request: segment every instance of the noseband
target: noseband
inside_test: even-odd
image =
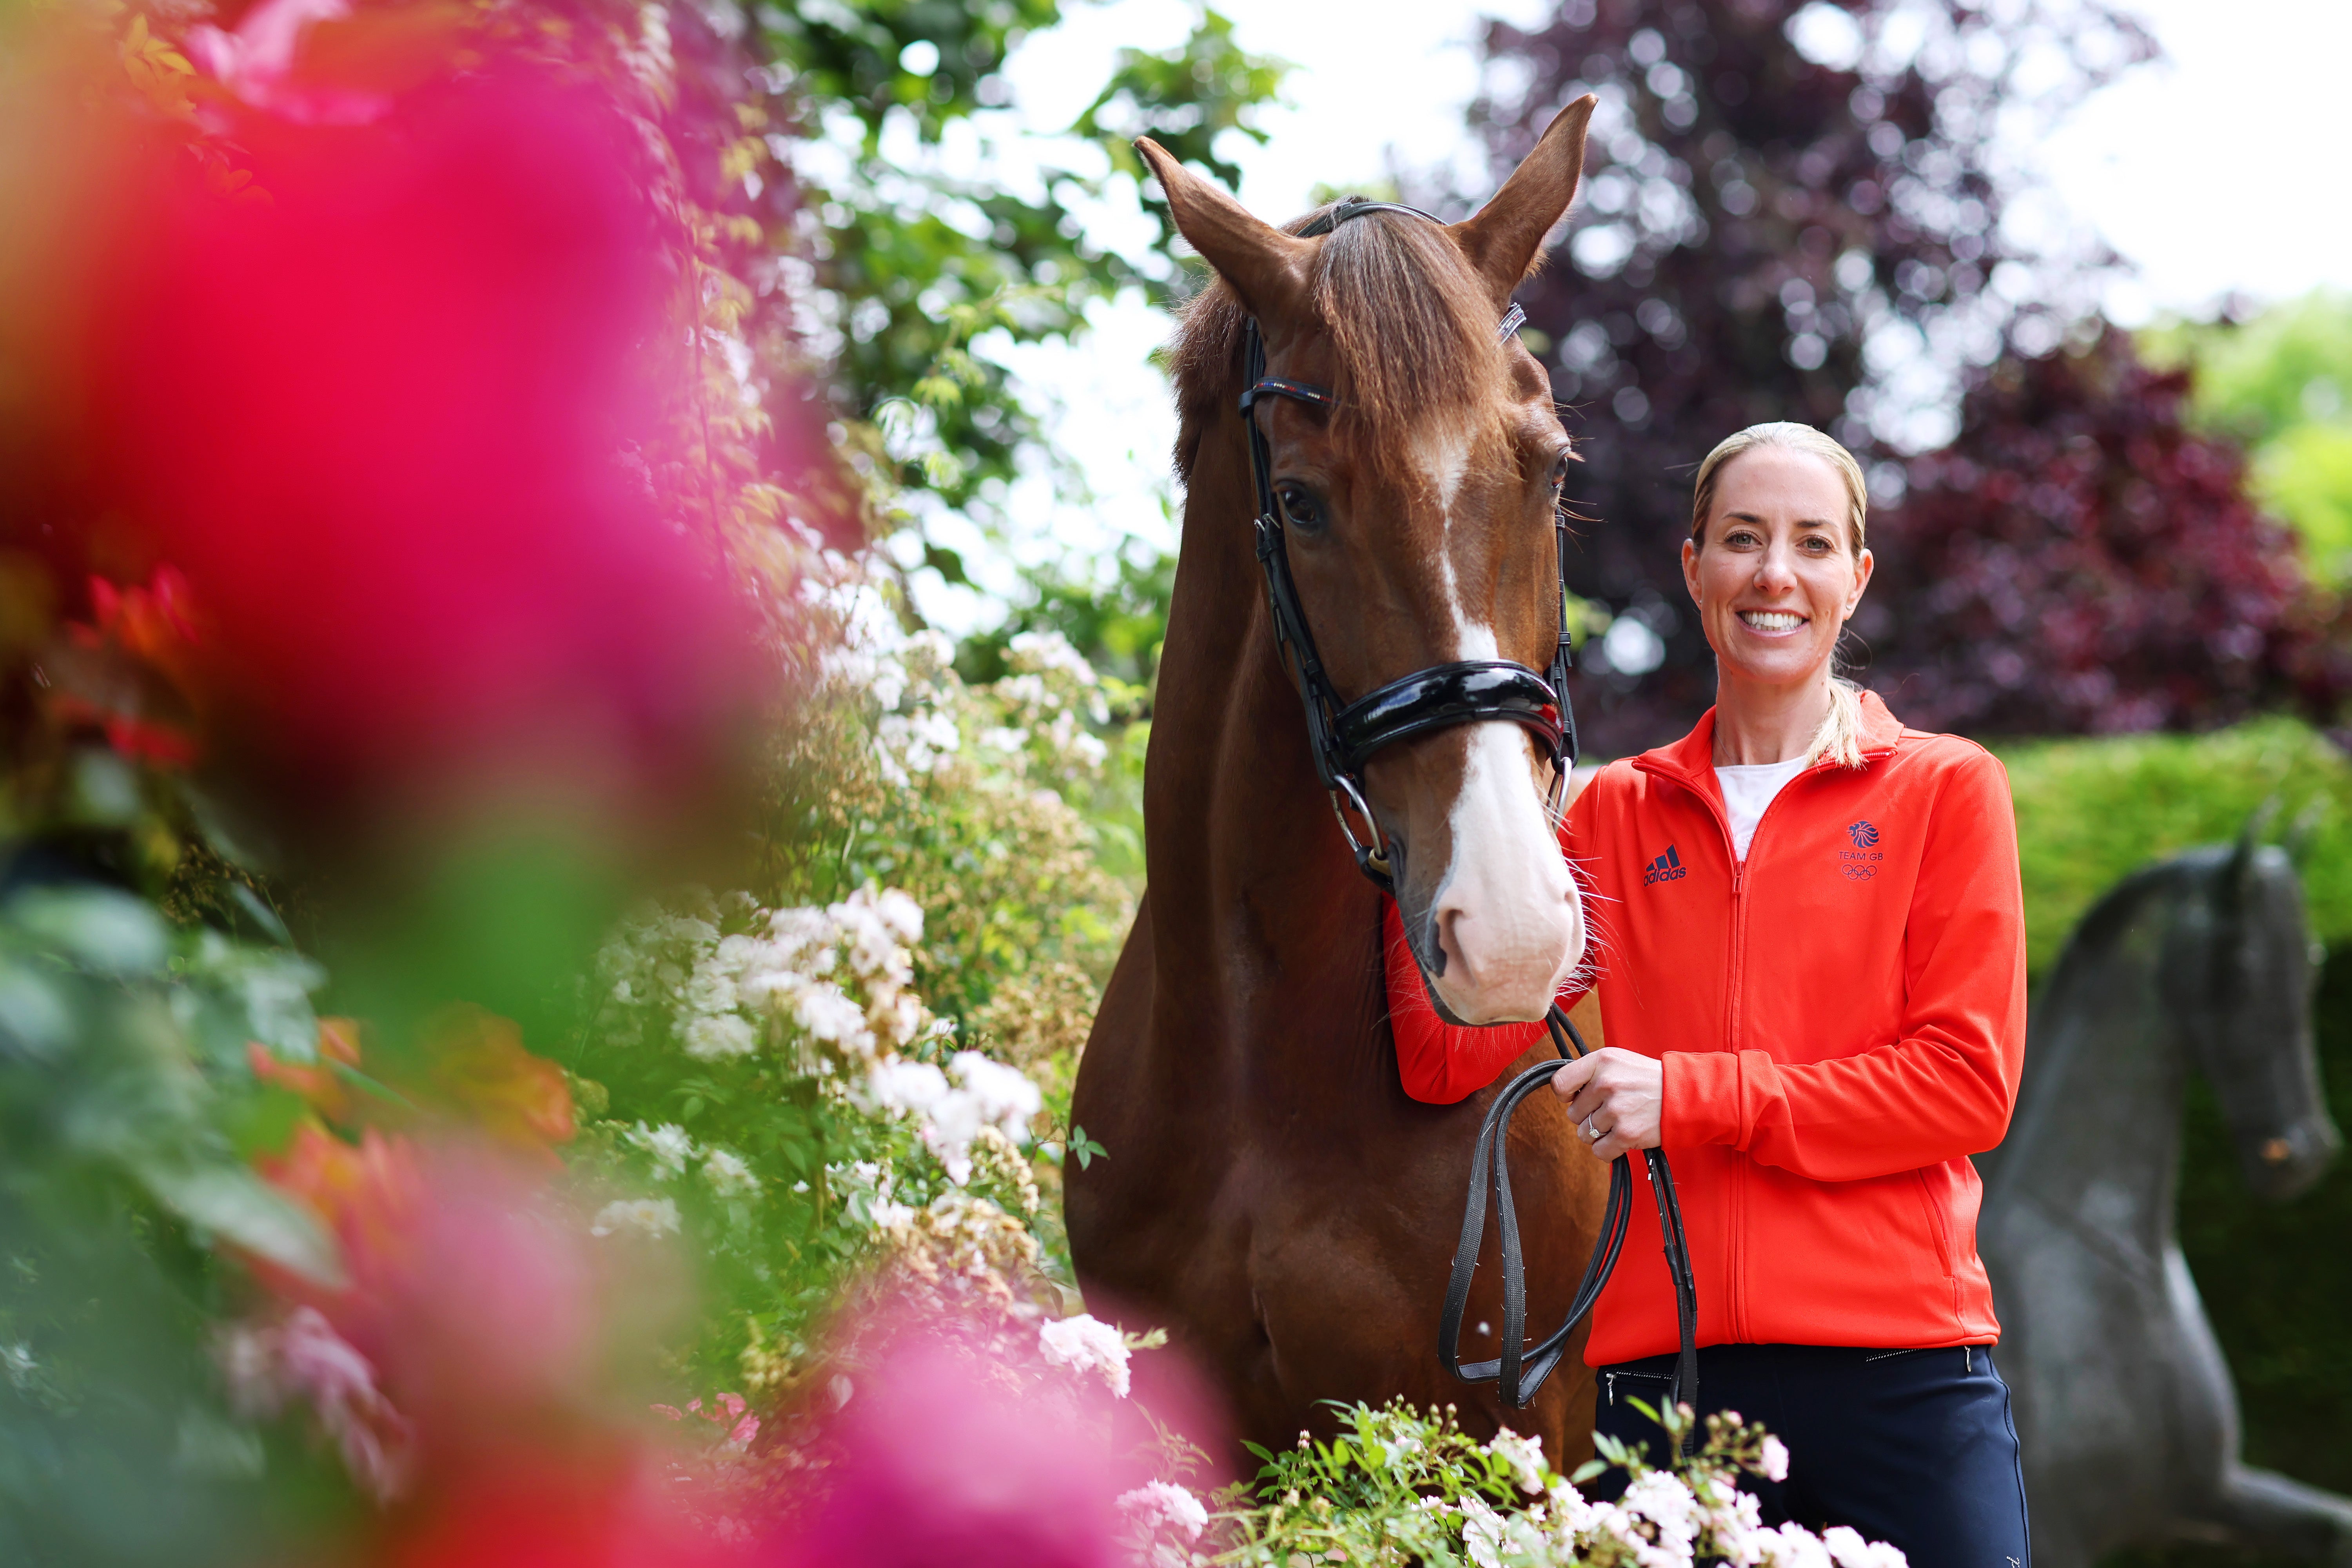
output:
[[[1472,660],[1435,664],[1343,704],[1324,668],[1300,605],[1288,563],[1284,515],[1273,488],[1270,447],[1253,410],[1263,397],[1282,397],[1328,410],[1339,405],[1330,389],[1267,375],[1263,337],[1253,317],[1244,332],[1246,387],[1239,401],[1248,437],[1256,502],[1255,548],[1267,584],[1278,655],[1292,672],[1301,699],[1318,773],[1360,871],[1392,898],[1394,864],[1360,784],[1365,761],[1385,746],[1442,729],[1490,721],[1513,721],[1529,730],[1553,766],[1549,809],[1555,821],[1579,749],[1566,681],[1572,662],[1567,610],[1567,518],[1563,508],[1554,508],[1560,624],[1549,676],[1512,660]],[[1570,1337],[1612,1275],[1631,1220],[1631,1175],[1626,1155],[1614,1160],[1600,1237],[1565,1322],[1538,1344],[1525,1344],[1526,1289],[1524,1259],[1507,1173],[1506,1148],[1509,1118],[1522,1101],[1585,1048],[1580,1035],[1556,1003],[1546,1019],[1560,1059],[1539,1064],[1515,1079],[1489,1106],[1475,1143],[1464,1223],[1441,1317],[1440,1359],[1449,1373],[1467,1383],[1495,1382],[1506,1405],[1524,1408],[1559,1362]],[[1675,1296],[1681,1348],[1667,1405],[1696,1404],[1696,1288],[1677,1203],[1664,1152],[1644,1150]],[[1498,1360],[1465,1364],[1459,1362],[1459,1332],[1485,1229],[1490,1190],[1499,1235],[1505,1300],[1502,1352]],[[1298,232],[1301,238],[1328,235],[1341,223],[1374,212],[1397,212],[1439,222],[1416,207],[1350,197]],[[1497,329],[1506,342],[1526,319],[1515,303]],[[1367,829],[1361,840],[1349,820],[1351,810]]]

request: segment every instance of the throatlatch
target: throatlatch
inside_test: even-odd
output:
[[[1550,804],[1555,817],[1579,752],[1566,679],[1571,667],[1567,582],[1568,526],[1564,509],[1554,510],[1560,624],[1549,677],[1513,660],[1456,661],[1416,671],[1343,704],[1324,668],[1301,607],[1287,558],[1284,515],[1273,486],[1270,447],[1253,410],[1262,398],[1280,397],[1327,409],[1339,406],[1329,388],[1267,375],[1263,337],[1254,317],[1245,325],[1245,389],[1240,396],[1257,504],[1255,543],[1268,591],[1278,654],[1299,690],[1318,773],[1360,870],[1385,893],[1395,893],[1387,844],[1361,788],[1360,773],[1366,759],[1387,745],[1440,729],[1488,721],[1515,721],[1529,730],[1553,765]],[[1564,1323],[1536,1345],[1525,1343],[1526,1287],[1524,1258],[1508,1181],[1505,1135],[1514,1110],[1586,1047],[1563,1011],[1554,1005],[1545,1018],[1561,1058],[1521,1073],[1489,1106],[1475,1145],[1462,1232],[1444,1302],[1438,1353],[1447,1372],[1469,1383],[1495,1382],[1506,1405],[1524,1408],[1556,1365],[1576,1324],[1589,1312],[1610,1278],[1630,1225],[1632,1180],[1628,1157],[1615,1159],[1600,1237]],[[1668,1403],[1696,1405],[1696,1289],[1679,1210],[1664,1152],[1644,1151],[1676,1301],[1681,1350]],[[1458,1359],[1461,1324],[1482,1238],[1490,1188],[1500,1237],[1505,1301],[1502,1350],[1498,1360],[1462,1365]],[[1298,232],[1301,238],[1328,235],[1340,223],[1375,212],[1397,212],[1442,222],[1418,208],[1351,197]],[[1515,303],[1497,330],[1507,342],[1526,319]],[[1359,839],[1350,812],[1366,830]]]

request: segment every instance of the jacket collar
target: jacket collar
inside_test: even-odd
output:
[[[1638,755],[1633,764],[1642,771],[1673,777],[1706,795],[1717,793],[1712,754],[1717,710],[1711,706],[1685,739]],[[1859,697],[1861,724],[1859,737],[1865,762],[1874,762],[1893,753],[1904,728],[1874,691],[1864,689]],[[1815,770],[1835,764],[1825,760],[1815,763]]]

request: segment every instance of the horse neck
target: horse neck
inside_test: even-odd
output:
[[[1334,1043],[1376,1037],[1367,1026],[1385,1010],[1379,965],[1380,895],[1354,867],[1313,766],[1299,698],[1277,656],[1253,531],[1254,492],[1240,419],[1224,398],[1192,447],[1182,534],[1146,767],[1146,843],[1157,983],[1202,1025],[1201,1047],[1245,1053],[1250,1074],[1281,1079],[1291,1060],[1318,1074],[1332,1071]]]
[[[2156,877],[2128,896],[2126,908],[2094,911],[2070,945],[2032,1016],[2024,1081],[2011,1133],[2000,1150],[1989,1203],[2028,1197],[2048,1213],[2155,1259],[2172,1240],[2188,1053],[2186,1041],[2164,998],[2161,968],[2176,894],[2173,881]]]

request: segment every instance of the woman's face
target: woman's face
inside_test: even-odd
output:
[[[1726,672],[1768,687],[1793,685],[1822,678],[1843,626],[1868,584],[1873,563],[1868,551],[1854,556],[1845,486],[1830,462],[1808,453],[1762,445],[1741,453],[1721,468],[1701,544],[1686,540],[1682,550],[1685,576],[1708,640]]]

